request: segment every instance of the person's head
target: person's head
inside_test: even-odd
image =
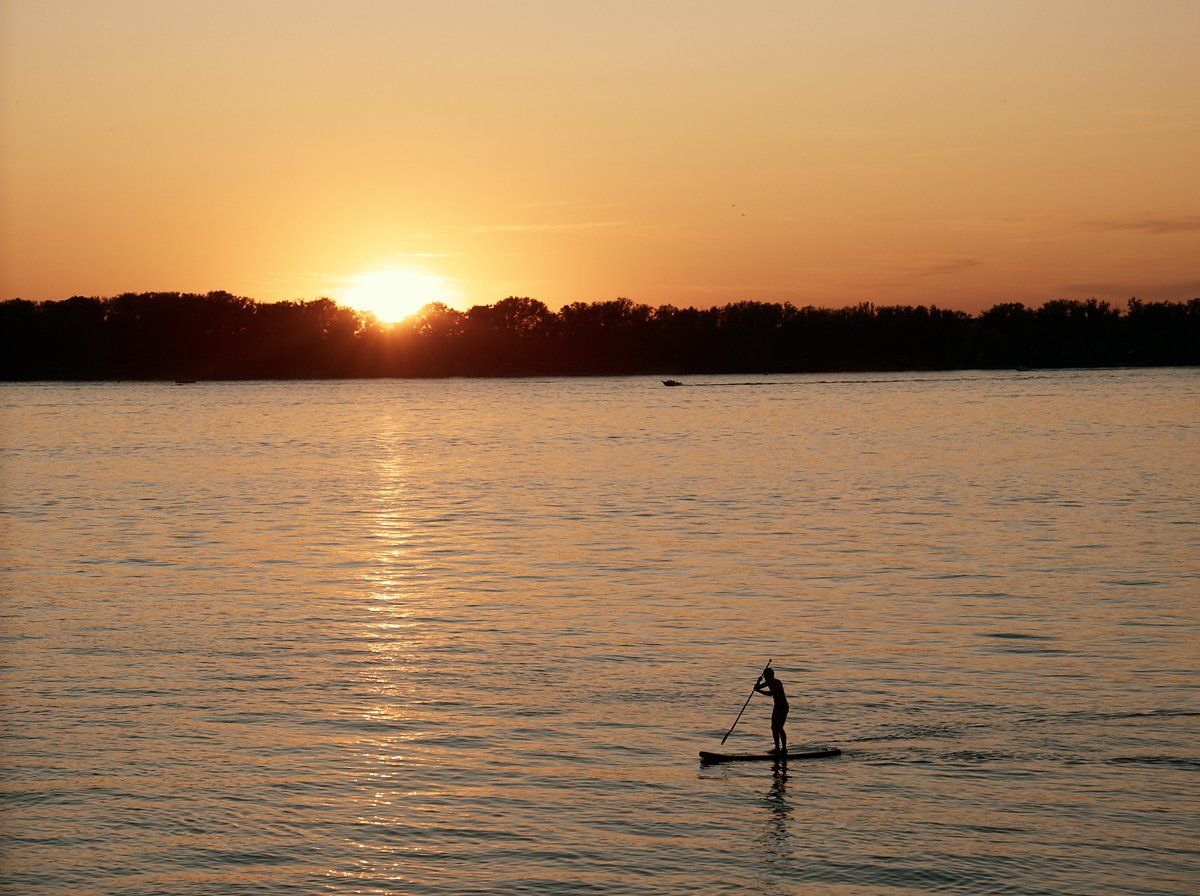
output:
[[[774,679],[774,672],[771,668],[766,668],[763,673],[764,680],[770,681]]]

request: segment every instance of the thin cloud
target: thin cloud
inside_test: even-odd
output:
[[[871,276],[869,271],[863,271],[863,278],[849,285],[854,291],[870,293],[882,290],[907,288],[930,278],[948,277],[983,266],[985,261],[974,257],[962,257],[958,258],[946,258],[939,261],[931,260],[906,263],[893,258],[883,259],[876,262],[879,271],[877,275]]]
[[[1200,297],[1200,280],[1180,281],[1182,282],[1152,284],[1111,281],[1101,282],[1066,284],[1059,287],[1058,291],[1067,296],[1074,295],[1116,297],[1140,297],[1158,299],[1180,299]]]
[[[1154,235],[1162,235],[1200,231],[1200,215],[1179,215],[1177,216],[1145,216],[1121,220],[1087,221],[1084,225],[1087,229],[1100,230],[1141,232]]]
[[[919,278],[950,275],[981,266],[983,262],[977,258],[962,258],[949,260],[913,271],[910,277]]]
[[[549,200],[539,200],[517,203],[515,207],[522,209],[539,209],[562,208],[588,209],[593,210],[617,208],[617,203],[610,202],[602,203],[591,202],[581,203],[566,199],[551,199]]]
[[[788,294],[795,289],[787,287],[781,287],[777,284],[717,283],[706,282],[697,284],[689,283],[662,283],[654,284],[653,289],[658,290],[690,291],[708,293],[724,293],[744,295],[759,295]]]
[[[624,220],[608,220],[603,221],[560,223],[515,224],[474,226],[468,229],[469,233],[476,234],[513,232],[565,232],[614,227],[629,226],[635,222]]]

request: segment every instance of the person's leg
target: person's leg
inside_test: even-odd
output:
[[[781,752],[787,754],[787,738],[785,728],[786,719],[788,714],[788,709],[783,709],[778,718],[778,741],[777,746],[781,745],[782,749]]]

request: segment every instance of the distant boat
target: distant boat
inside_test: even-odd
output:
[[[684,384],[682,382],[670,379],[662,381],[663,385],[669,387],[674,387],[681,386]]]
[[[193,379],[178,379],[173,382],[177,385],[194,384],[198,382],[197,380]]]

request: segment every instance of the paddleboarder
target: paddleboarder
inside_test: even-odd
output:
[[[774,702],[771,720],[771,730],[774,743],[774,753],[786,756],[787,752],[787,739],[784,727],[789,710],[789,706],[782,683],[776,678],[773,670],[768,667],[763,672],[755,686],[755,692],[772,697]]]

